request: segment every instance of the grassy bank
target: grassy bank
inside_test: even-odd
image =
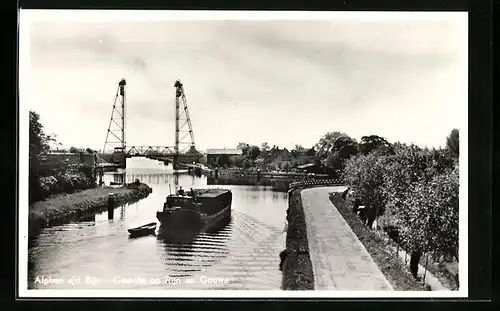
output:
[[[101,212],[107,208],[107,202],[109,193],[115,193],[118,205],[134,202],[148,196],[151,191],[150,187],[141,183],[137,184],[133,183],[125,186],[117,188],[111,187],[101,187],[84,190],[69,194],[61,194],[52,196],[42,201],[35,202],[29,206],[29,227],[30,235],[35,234],[40,227],[62,223],[93,213]]]
[[[282,288],[285,290],[314,290],[314,279],[312,265],[310,258],[305,219],[300,194],[300,189],[289,192],[289,206],[287,212],[287,216],[288,226],[286,238],[286,254],[283,261],[282,272],[283,270]]]
[[[428,257],[428,262],[425,253],[420,259],[419,264],[423,267],[427,266],[427,271],[431,273],[445,288],[452,290],[458,290],[458,282],[455,280],[458,279],[458,262],[441,259],[436,259],[431,256]],[[371,231],[386,241],[394,249],[399,249],[400,252],[405,250],[398,244],[395,239],[389,237],[385,231],[379,230]],[[379,219],[379,224],[382,229],[386,226],[394,224],[393,216],[383,215]],[[409,265],[409,260],[410,256],[408,253],[407,258],[408,262],[407,265]],[[421,270],[419,267],[419,274]]]
[[[423,284],[415,280],[409,271],[405,268],[404,264],[395,254],[390,245],[381,237],[373,232],[362,223],[356,214],[351,211],[345,201],[340,194],[334,193],[329,196],[331,201],[346,221],[375,262],[381,271],[396,291],[420,291],[429,290]]]

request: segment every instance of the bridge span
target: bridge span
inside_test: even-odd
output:
[[[178,164],[198,162],[203,154],[197,151],[195,147],[194,137],[186,99],[184,92],[183,84],[178,80],[174,83],[176,97],[175,104],[176,117],[175,118],[175,146],[127,146],[125,132],[126,92],[125,88],[127,84],[124,78],[118,84],[118,86],[109,124],[103,151],[99,158],[109,163],[115,167],[126,168],[126,158],[139,157],[143,157],[154,158],[165,161],[171,161],[176,169]],[[188,150],[181,150],[180,146],[185,144],[189,146]]]

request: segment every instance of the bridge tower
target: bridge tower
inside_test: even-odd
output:
[[[174,169],[177,169],[177,165],[179,162],[179,154],[187,150],[180,150],[180,145],[189,145],[189,150],[188,148],[187,153],[196,153],[194,135],[188,109],[186,97],[184,91],[183,85],[180,80],[177,80],[174,85],[176,89],[176,98],[175,102],[176,108],[175,139],[174,155],[173,159],[173,163]]]
[[[126,146],[125,131],[125,120],[126,84],[125,79],[122,79],[118,84],[113,106],[110,120],[106,136],[105,145],[104,143],[103,153],[112,152],[112,162],[119,165],[124,168],[126,165],[125,150]]]

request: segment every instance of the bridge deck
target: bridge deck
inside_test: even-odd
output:
[[[315,286],[315,290],[392,290],[392,288],[367,251],[338,211],[329,199],[329,193],[335,191],[343,191],[346,187],[320,187],[301,190],[301,195],[306,224],[310,256],[313,268]]]

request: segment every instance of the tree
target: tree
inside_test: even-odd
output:
[[[446,143],[446,147],[447,151],[451,154],[454,159],[458,160],[459,158],[459,130],[457,129],[453,129],[447,138]]]
[[[314,157],[316,154],[316,149],[315,151],[314,147],[311,148],[306,151],[306,155],[310,157]]]
[[[319,142],[315,145],[316,153],[316,157],[320,159],[325,159],[329,153],[334,151],[334,144],[337,138],[347,134],[345,134],[338,132],[329,132],[324,135],[324,136],[320,138]]]
[[[415,276],[418,270],[418,261],[423,252],[444,252],[441,247],[432,246],[428,240],[433,238],[428,233],[432,232],[436,235],[441,235],[429,227],[437,223],[444,228],[441,222],[448,217],[455,217],[449,206],[442,209],[447,203],[445,197],[454,202],[454,187],[458,194],[458,171],[444,149],[423,149],[415,145],[407,145],[400,143],[393,144],[394,155],[388,157],[384,179],[384,190],[387,200],[387,209],[396,221],[395,225],[399,228],[400,243],[411,254],[410,267]],[[445,176],[452,174],[452,169],[456,169],[456,184],[452,185],[454,181],[444,182]],[[448,186],[435,186],[441,184]]]
[[[243,150],[244,148],[248,146],[248,144],[243,142],[239,142],[237,146],[237,149]]]
[[[245,155],[248,159],[253,160],[254,160],[259,156],[260,152],[261,152],[259,147],[257,146],[250,146],[246,151]]]
[[[79,151],[79,149],[75,147],[71,146],[73,147],[70,147],[69,152],[72,153],[78,153]]]
[[[352,157],[346,161],[346,165],[343,174],[343,179],[356,194],[359,199],[366,204],[368,211],[368,221],[367,226],[371,227],[376,218],[384,214],[387,201],[387,194],[384,189],[384,175],[387,162],[387,158],[378,156],[374,154],[370,154],[366,155],[359,155]]]
[[[302,145],[298,144],[297,144],[293,147],[295,148],[291,150],[291,154],[295,157],[299,156],[305,152],[306,150]]]
[[[242,154],[244,157],[247,153],[250,147],[251,146],[247,143],[241,142],[239,144],[238,142],[237,149],[238,149],[242,150]]]
[[[92,149],[88,148],[85,149],[88,154],[93,154],[94,152]]]
[[[365,155],[372,152],[376,151],[382,154],[392,154],[392,147],[390,143],[384,138],[376,135],[370,135],[368,136],[363,136],[359,144],[359,152]]]
[[[411,185],[420,180],[427,180],[433,173],[428,169],[432,162],[431,158],[425,155],[425,151],[413,144],[409,146],[401,143],[396,143],[394,146],[394,155],[388,157],[385,173],[384,192],[385,190],[388,200],[388,205],[389,209],[399,210],[405,199]]]
[[[454,256],[458,261],[458,235],[459,201],[459,181],[458,170],[435,176],[430,182],[417,181],[412,184],[403,203],[398,211],[396,219],[396,224],[401,228],[400,233],[400,238],[406,249],[410,251],[419,250],[439,256]]]
[[[436,149],[434,148],[429,152],[429,156],[433,159],[431,159],[431,165],[430,169],[432,170],[429,174],[436,175],[443,174],[446,172],[454,170],[455,166],[455,162],[453,157],[451,157],[449,152],[445,149]]]
[[[261,150],[262,152],[266,152],[270,150],[271,148],[267,142],[263,142],[261,145]]]
[[[29,137],[30,152],[33,152],[33,155],[39,155],[44,154],[48,152],[50,148],[50,143],[55,142],[55,138],[53,135],[49,135],[45,134],[43,125],[40,122],[40,115],[33,111],[30,111],[29,114],[30,119],[29,126],[30,126]]]
[[[40,181],[40,177],[41,158],[45,156],[50,148],[50,144],[56,140],[53,136],[45,134],[43,125],[40,122],[40,115],[33,111],[29,111],[29,116],[29,202],[31,203],[41,198],[42,192]]]
[[[337,172],[342,171],[344,167],[344,162],[352,156],[358,153],[358,146],[356,140],[348,136],[347,134],[338,132],[329,132],[322,137],[315,147],[317,150],[315,157],[325,166],[331,170],[329,171]]]

